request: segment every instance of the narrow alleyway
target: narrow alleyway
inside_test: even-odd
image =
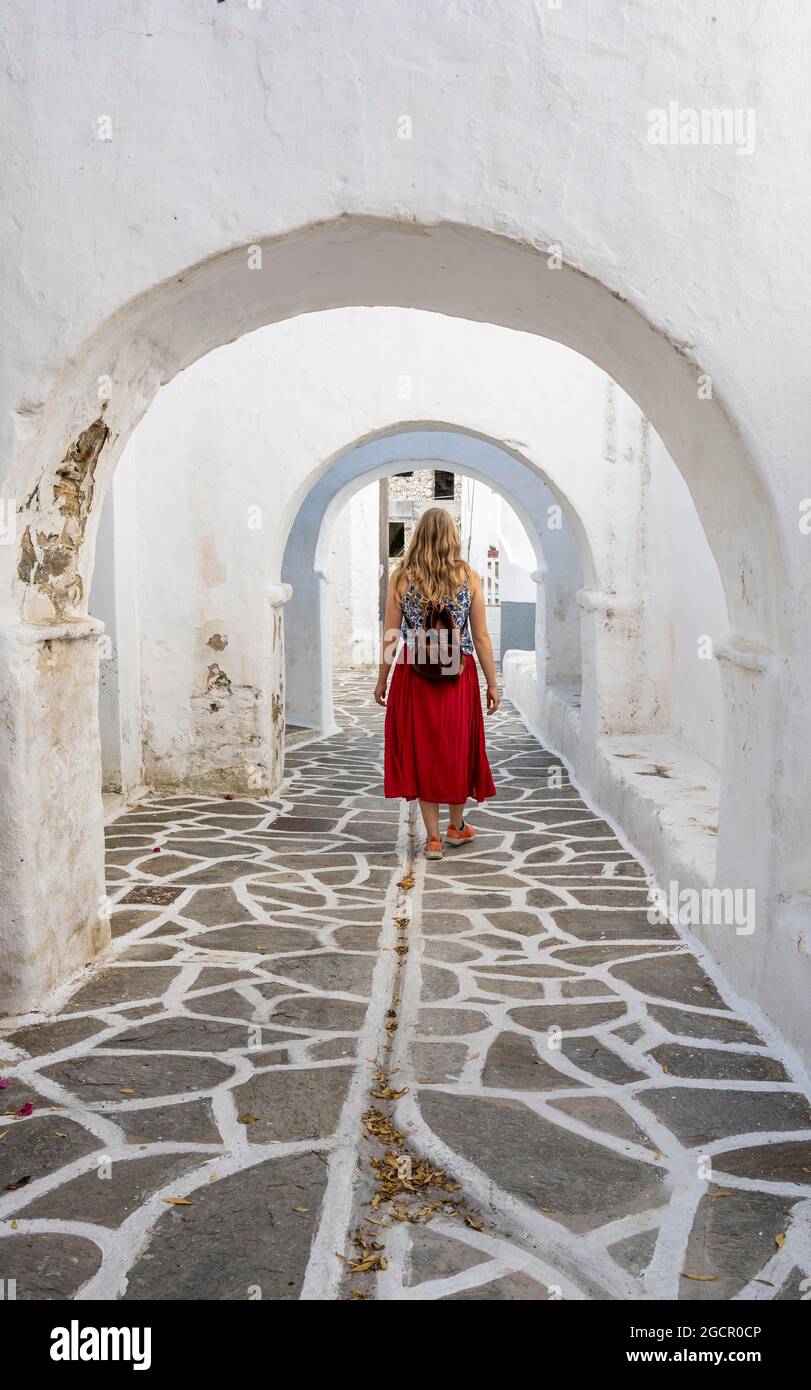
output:
[[[381,797],[382,712],[373,707],[368,677],[344,676],[336,694],[342,733],[330,740],[291,749],[285,797],[271,801],[154,797],[108,826],[114,952],[53,1014],[16,1020],[0,1040],[0,1109],[0,1276],[17,1280],[17,1298],[290,1299],[804,1298],[811,1272],[811,1110],[778,1054],[729,1003],[673,929],[648,923],[645,873],[564,777],[558,788],[548,774],[557,761],[541,749],[507,705],[487,724],[498,799],[469,817],[480,831],[476,844],[426,866],[414,817]]]

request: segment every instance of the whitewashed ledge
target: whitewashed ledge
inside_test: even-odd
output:
[[[642,858],[660,884],[675,881],[683,887],[706,888],[714,883],[716,858],[720,777],[718,770],[689,750],[680,739],[669,734],[633,734],[600,737],[587,766],[580,739],[581,725],[579,708],[567,699],[565,690],[539,687],[533,652],[511,651],[502,659],[506,693],[531,732],[566,763],[578,788]]]

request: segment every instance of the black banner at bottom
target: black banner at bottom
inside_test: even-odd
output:
[[[572,1376],[592,1371],[613,1376],[635,1368],[647,1370],[700,1366],[774,1370],[801,1363],[807,1346],[808,1315],[797,1303],[751,1302],[593,1302],[550,1300],[540,1304],[494,1303],[487,1315],[476,1301],[476,1321],[470,1325],[463,1306],[413,1300],[344,1310],[337,1303],[230,1301],[205,1306],[168,1300],[161,1302],[0,1302],[0,1333],[7,1366],[19,1356],[19,1371],[77,1374],[91,1380],[99,1367],[108,1375],[166,1373],[180,1368],[185,1375],[240,1374],[269,1357],[267,1370],[281,1369],[280,1357],[295,1357],[305,1373],[324,1359],[329,1371],[344,1375],[351,1365],[372,1352],[369,1336],[382,1335],[384,1361],[397,1361],[408,1345],[430,1359],[430,1374],[478,1369],[489,1326],[521,1343],[500,1342],[499,1360],[507,1352],[537,1362],[539,1372],[549,1356]],[[341,1334],[335,1345],[328,1340],[330,1326]],[[363,1337],[354,1350],[347,1338],[355,1334]]]

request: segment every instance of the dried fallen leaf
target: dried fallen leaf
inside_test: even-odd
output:
[[[183,1197],[172,1196],[163,1198],[164,1203],[181,1206],[192,1205],[191,1200]]]
[[[4,1140],[7,1135],[10,1132],[7,1130],[0,1133],[0,1141]]]
[[[403,1144],[403,1135],[401,1131],[394,1129],[390,1120],[375,1109],[370,1109],[363,1114],[362,1121],[367,1133],[384,1142],[396,1145]]]
[[[336,1256],[346,1264],[351,1273],[365,1273],[374,1270],[384,1270],[388,1268],[388,1264],[383,1254],[377,1253],[358,1259],[350,1259],[337,1251]]]
[[[479,1051],[468,1055],[467,1061],[477,1060],[480,1055]]]
[[[415,881],[413,875],[407,874],[403,879],[399,881],[398,886],[402,889],[407,891],[413,888]]]
[[[717,1281],[718,1276],[707,1274],[702,1274],[683,1272],[681,1277],[694,1281],[707,1281],[705,1282]]]
[[[128,1095],[135,1094],[134,1088],[124,1087],[119,1089],[120,1094],[126,1094]]]
[[[349,1301],[357,1301],[365,1299],[365,1294],[358,1290],[353,1290],[349,1296]]]
[[[778,1248],[782,1248],[785,1243],[785,1236],[782,1234],[778,1234],[775,1238],[775,1244]]]
[[[6,1191],[16,1191],[26,1186],[31,1180],[31,1175],[26,1175],[6,1186]]]
[[[710,1198],[719,1198],[732,1197],[736,1195],[735,1191],[720,1189],[719,1190],[713,1191],[707,1194]]]
[[[483,1230],[483,1225],[468,1213],[464,1218],[465,1224],[469,1227],[477,1231]]]
[[[254,1115],[246,1112],[237,1116],[238,1123],[245,1125],[253,1124],[257,1122],[257,1117]]]
[[[292,1211],[299,1214],[307,1213],[310,1209],[306,1207],[292,1207]]]
[[[388,1267],[388,1263],[384,1255],[378,1253],[366,1257],[362,1259],[349,1262],[350,1271],[354,1273],[363,1273],[375,1270],[385,1271]]]

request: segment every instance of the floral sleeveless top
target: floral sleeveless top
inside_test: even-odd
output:
[[[446,604],[453,614],[457,627],[461,632],[460,648],[463,652],[472,656],[476,653],[467,621],[473,596],[467,583],[459,588],[454,596],[446,598]],[[420,598],[414,588],[410,581],[401,601],[404,616],[402,621],[401,628],[404,638],[408,641],[409,630],[423,627],[423,608]]]

